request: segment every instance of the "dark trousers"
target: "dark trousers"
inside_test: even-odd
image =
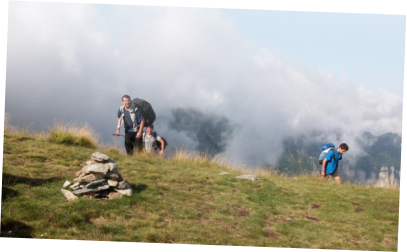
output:
[[[142,147],[142,137],[138,138],[136,138],[137,132],[125,132],[125,146],[127,155],[133,155],[133,149],[136,149],[136,151],[141,151]]]

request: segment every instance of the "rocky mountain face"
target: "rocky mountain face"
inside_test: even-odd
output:
[[[206,114],[200,111],[193,109],[176,108],[172,110],[172,115],[174,119],[170,122],[170,128],[180,131],[184,131],[193,140],[198,142],[199,144],[196,151],[207,153],[209,156],[213,156],[224,151],[226,146],[226,140],[233,132],[233,127],[230,122],[226,117],[210,114]]]
[[[400,175],[401,151],[401,136],[395,133],[388,133],[378,136],[376,136],[369,132],[365,132],[354,141],[357,146],[350,146],[351,151],[356,148],[363,149],[362,154],[357,156],[345,154],[343,159],[340,163],[340,170],[342,179],[344,180],[377,186],[388,187],[399,187]],[[172,110],[173,119],[170,123],[170,127],[178,131],[185,131],[190,138],[199,143],[196,151],[204,152],[212,156],[222,153],[227,147],[227,139],[233,137],[233,133],[236,126],[232,124],[228,118],[221,116],[210,114],[206,114],[200,111],[190,108],[177,108]],[[330,132],[311,132],[305,135],[291,136],[285,138],[282,143],[283,152],[278,161],[277,165],[266,164],[262,165],[288,175],[309,174],[318,174],[320,170],[320,166],[318,162],[318,158],[321,152],[321,145],[331,142],[337,145],[340,145],[339,139],[343,139],[340,129],[335,129]]]

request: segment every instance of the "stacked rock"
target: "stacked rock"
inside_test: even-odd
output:
[[[96,152],[91,155],[91,160],[86,161],[86,165],[80,171],[76,172],[76,178],[70,182],[66,181],[63,186],[65,188],[69,187],[73,190],[72,192],[61,188],[61,191],[69,202],[70,201],[74,200],[79,196],[83,196],[96,199],[109,199],[121,198],[123,194],[130,197],[133,193],[133,189],[129,184],[121,175],[118,171],[118,166],[113,159],[102,153]]]

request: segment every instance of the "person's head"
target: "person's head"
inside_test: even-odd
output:
[[[348,145],[345,143],[341,143],[339,147],[338,148],[338,153],[341,154],[342,154],[348,151],[349,149]]]
[[[123,105],[128,109],[129,108],[131,103],[131,99],[129,95],[123,95],[122,98]]]
[[[153,132],[154,126],[152,125],[150,125],[146,127],[146,131],[149,135],[150,134]]]

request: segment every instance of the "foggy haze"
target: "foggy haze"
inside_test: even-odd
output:
[[[166,138],[172,148],[185,146],[193,150],[198,144],[184,132],[175,131],[168,126],[171,121],[171,109],[176,107],[187,108],[191,107],[203,112],[227,117],[236,128],[222,155],[235,162],[254,164],[268,163],[275,164],[282,151],[281,141],[284,137],[316,130],[329,132],[338,130],[342,132],[341,139],[334,139],[336,145],[346,141],[352,151],[346,154],[350,157],[360,154],[363,150],[356,145],[356,138],[365,130],[379,135],[390,131],[401,135],[402,123],[402,97],[381,88],[368,88],[352,82],[341,80],[327,70],[311,68],[296,58],[279,53],[272,47],[261,46],[241,34],[237,26],[215,9],[180,8],[172,7],[110,6],[83,4],[22,3],[10,1],[5,111],[10,114],[13,123],[22,127],[40,128],[50,126],[55,121],[89,123],[102,137],[104,142],[111,142],[117,120],[117,112],[124,94],[144,99],[151,103],[157,115],[155,130]],[[124,139],[118,139],[120,147]]]

